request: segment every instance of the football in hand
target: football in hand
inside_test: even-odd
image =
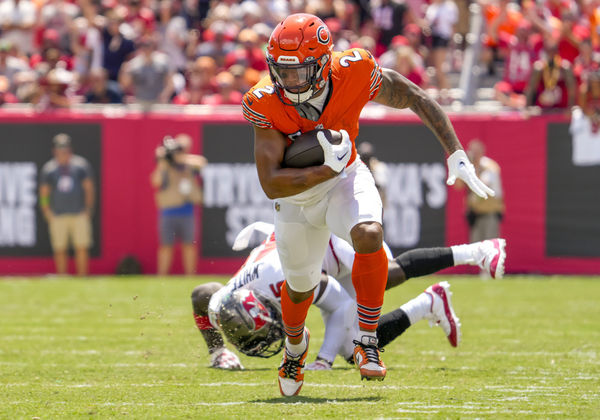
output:
[[[295,168],[304,168],[312,166],[318,166],[324,164],[324,152],[317,138],[317,133],[322,131],[329,143],[337,145],[341,143],[342,139],[342,134],[338,131],[326,129],[316,129],[303,133],[294,139],[292,144],[285,149],[282,167]]]

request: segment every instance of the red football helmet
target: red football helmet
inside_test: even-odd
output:
[[[333,45],[329,29],[319,17],[309,14],[300,13],[291,15],[278,24],[271,34],[267,48],[267,59],[271,78],[276,88],[279,98],[286,103],[280,93],[295,104],[305,102],[325,86],[331,69],[331,57]]]

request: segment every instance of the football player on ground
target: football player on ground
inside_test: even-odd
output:
[[[449,186],[459,177],[483,199],[495,193],[479,180],[448,118],[439,105],[417,86],[395,71],[381,68],[370,52],[357,48],[334,53],[330,31],[320,18],[309,14],[294,14],[287,17],[273,30],[267,45],[266,57],[270,73],[247,92],[242,101],[243,115],[254,127],[254,153],[259,180],[266,195],[275,201],[275,232],[278,252],[286,281],[281,288],[282,319],[287,340],[278,375],[280,392],[286,396],[297,395],[302,388],[309,336],[303,325],[321,278],[321,265],[332,233],[351,244],[356,252],[352,270],[352,280],[357,296],[358,329],[355,338],[354,357],[362,378],[383,380],[387,372],[378,350],[377,331],[388,275],[388,260],[383,247],[382,204],[372,176],[366,166],[358,159],[354,142],[358,134],[360,112],[370,100],[394,108],[411,108],[434,133],[448,155]],[[324,151],[324,164],[297,169],[281,167],[285,149],[295,136],[319,128],[335,130],[343,134],[340,145],[330,144],[321,132],[317,137]]]
[[[214,282],[197,286],[192,293],[192,302],[196,324],[207,344],[213,368],[241,369],[242,365],[237,356],[226,348],[222,335],[239,351],[249,356],[271,357],[282,349],[284,335],[280,312],[281,291],[284,280],[283,271],[277,254],[272,225],[260,222],[247,226],[236,238],[234,249],[245,249],[254,230],[258,230],[269,236],[261,245],[252,250],[246,262],[226,285]],[[325,337],[315,362],[307,366],[308,370],[330,369],[337,354],[351,362],[354,348],[352,341],[357,328],[353,285],[350,278],[355,252],[348,243],[332,234],[323,264],[323,273],[312,303],[320,309],[325,323]],[[505,254],[505,241],[500,238],[476,243],[442,248],[414,249],[394,258],[385,244],[389,269],[386,289],[394,287],[413,277],[423,276],[451,266],[464,264],[477,265],[489,271],[492,277],[501,278],[504,272]],[[428,287],[425,292],[390,313],[383,315],[376,331],[382,348],[403,333],[407,328],[423,318],[432,324],[441,326],[451,345],[456,347],[460,340],[460,325],[451,305],[448,282],[444,282]]]

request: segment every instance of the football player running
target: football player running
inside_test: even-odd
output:
[[[284,274],[277,254],[272,225],[257,222],[244,229],[237,237],[234,246],[237,250],[245,248],[253,231],[258,230],[268,235],[267,239],[252,251],[243,266],[225,286],[219,283],[207,283],[196,287],[191,295],[195,321],[208,347],[212,367],[224,369],[243,369],[239,358],[226,348],[222,335],[239,351],[249,356],[271,357],[282,349],[284,335],[280,312],[280,303]],[[355,293],[350,278],[355,252],[348,243],[332,234],[323,263],[323,273],[312,303],[320,308],[325,324],[325,336],[316,360],[305,368],[309,370],[330,369],[337,354],[351,362],[354,346],[352,342],[357,329],[356,314],[356,302],[351,296]],[[494,279],[503,277],[505,260],[504,239],[495,239],[476,243],[442,248],[415,249],[404,253],[394,259],[384,243],[389,266],[386,290],[396,286],[411,278],[426,275],[451,266],[464,264],[477,265],[487,270]],[[452,308],[448,282],[443,282],[427,288],[425,292],[390,313],[383,315],[377,329],[379,344],[382,348],[403,333],[407,328],[422,319],[428,319],[430,324],[441,326],[451,345],[456,347],[460,340],[460,324]],[[331,274],[337,276],[341,281],[337,281]]]
[[[355,360],[362,378],[382,380],[386,374],[386,368],[380,357],[376,333],[387,280],[388,260],[383,247],[382,204],[372,176],[367,168],[357,157],[355,142],[358,133],[360,112],[367,102],[372,101],[395,108],[411,108],[434,133],[448,155],[448,184],[452,185],[458,177],[483,199],[495,194],[479,180],[459,141],[449,120],[439,105],[417,86],[395,71],[381,68],[369,52],[358,48],[333,53],[330,30],[318,17],[308,14],[294,14],[285,18],[273,31],[267,45],[267,61],[270,73],[247,92],[242,101],[243,114],[254,127],[254,154],[260,183],[267,196],[275,201],[275,235],[285,280],[281,292],[282,319],[286,338],[285,350],[278,374],[280,392],[285,396],[297,395],[302,387],[310,332],[304,329],[305,318],[321,278],[321,265],[332,233],[351,244],[356,252],[352,269],[352,282],[356,292],[358,323],[354,352]],[[297,135],[317,128],[337,130],[344,137],[340,145],[332,145],[321,135],[317,136],[324,150],[324,164],[300,169],[285,168],[281,165],[286,145]]]

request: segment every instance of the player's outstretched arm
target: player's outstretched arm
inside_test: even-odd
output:
[[[209,351],[211,358],[211,366],[216,368],[225,369],[243,369],[238,357],[226,348],[221,334],[211,323],[208,316],[208,309],[211,296],[224,286],[219,283],[213,282],[197,286],[193,291],[191,297],[194,314],[194,318],[197,326],[200,331]]]
[[[418,115],[421,119],[433,132],[449,155],[448,162],[449,174],[447,184],[452,186],[457,178],[461,179],[479,196],[483,198],[495,195],[494,191],[485,185],[477,176],[473,166],[467,157],[449,119],[438,103],[419,87],[395,71],[383,68],[382,73],[382,81],[380,89],[373,101],[392,107],[401,109],[409,108]]]
[[[262,187],[268,198],[273,199],[295,195],[338,175],[332,168],[326,165],[308,167],[299,169],[293,168],[281,168],[287,140],[285,136],[277,130],[260,128],[254,125],[255,140],[254,147],[255,158],[259,179]]]

